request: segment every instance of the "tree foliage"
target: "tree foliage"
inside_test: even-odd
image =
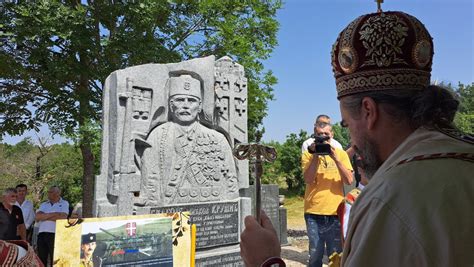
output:
[[[228,54],[245,67],[248,80],[249,137],[253,138],[255,130],[261,123],[267,112],[267,102],[273,98],[272,87],[277,81],[271,71],[264,71],[262,61],[267,58],[277,43],[276,36],[279,24],[275,19],[276,12],[281,6],[280,0],[258,1],[205,0],[201,1],[93,1],[63,0],[4,3],[0,21],[1,32],[0,65],[0,133],[18,135],[29,129],[37,130],[41,123],[46,123],[54,134],[78,136],[78,145],[82,153],[84,182],[84,216],[91,216],[94,172],[94,141],[89,136],[94,134],[90,126],[100,121],[102,88],[105,79],[111,72],[129,66],[147,63],[168,63],[215,54],[218,58]]]
[[[348,128],[346,128],[342,127],[340,123],[337,123],[333,125],[332,128],[334,135],[334,139],[338,141],[342,146],[345,149],[349,146],[350,142],[350,136]]]
[[[474,135],[474,83],[469,84],[471,85],[466,85],[459,83],[457,88],[454,91],[460,101],[460,104],[454,121],[456,126],[462,131],[469,134]]]
[[[277,159],[273,162],[269,163],[265,162],[264,165],[262,179],[262,183],[267,184],[276,184],[281,187],[285,187],[286,183],[284,174],[282,174],[281,169],[281,162],[279,159],[281,152],[281,144],[275,141],[272,141],[264,144],[264,145],[269,146],[275,148],[277,155]],[[250,167],[252,171],[251,174],[253,174],[254,168],[253,166],[253,162],[250,162]],[[253,175],[252,176],[251,183],[254,183]]]
[[[111,72],[129,66],[153,62],[158,63],[169,63],[213,54],[219,57],[229,55],[245,66],[249,80],[249,128],[256,128],[266,114],[266,102],[273,98],[271,86],[277,82],[271,71],[264,72],[262,60],[267,59],[276,43],[277,22],[274,18],[277,10],[282,4],[278,1],[139,1],[120,1],[112,4],[101,1],[39,1],[25,4],[5,4],[4,13],[0,16],[2,45],[0,52],[0,79],[4,104],[0,106],[3,117],[0,124],[0,131],[15,135],[29,129],[37,129],[41,123],[46,122],[54,133],[76,133],[79,126],[88,120],[100,120],[102,83]],[[28,104],[34,108],[33,113]]]
[[[56,185],[62,189],[62,196],[73,205],[82,199],[82,176],[81,155],[80,151],[76,146],[68,144],[44,145],[36,145],[31,138],[27,138],[14,145],[0,144],[0,161],[2,168],[0,171],[0,183],[3,188],[10,187],[14,187],[18,184],[23,183],[27,184],[30,194],[29,198],[37,205],[47,197],[45,193],[49,186]],[[40,149],[47,149],[49,153],[42,153]],[[38,173],[38,163],[40,168]]]
[[[283,144],[279,144],[278,142],[273,142],[266,144],[274,147],[276,149],[278,156],[276,161],[272,164],[268,163],[265,166],[265,170],[262,181],[281,185],[282,179],[286,184],[286,186],[289,191],[300,193],[304,192],[305,185],[302,174],[301,165],[301,147],[304,141],[309,138],[307,132],[301,129],[298,134],[290,133]]]
[[[282,172],[286,174],[286,181],[288,186],[288,190],[294,190],[299,192],[303,192],[305,185],[301,168],[301,148],[304,141],[309,138],[308,134],[303,129],[297,134],[292,133],[288,135],[287,134],[287,138],[281,147],[280,160],[282,164],[281,168]]]

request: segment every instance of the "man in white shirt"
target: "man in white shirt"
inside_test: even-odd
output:
[[[39,223],[39,231],[37,244],[38,248],[38,255],[45,266],[47,266],[48,258],[52,264],[53,258],[56,220],[67,218],[69,211],[69,203],[60,197],[61,192],[58,186],[51,186],[48,191],[48,201],[43,202],[40,206],[36,214],[36,219]]]
[[[20,184],[16,186],[17,194],[17,200],[15,204],[17,206],[21,208],[23,216],[24,222],[27,232],[27,239],[30,243],[31,239],[31,237],[33,226],[32,228],[35,218],[35,216],[33,204],[31,201],[26,199],[26,196],[28,192],[27,189],[27,185],[25,184]]]
[[[330,124],[330,117],[326,115],[322,114],[316,118],[316,121],[314,125],[314,135],[316,135],[316,131],[317,125],[322,123],[331,125]],[[301,148],[303,154],[313,142],[316,140],[312,137],[310,137],[310,138],[304,141]],[[338,141],[333,138],[333,133],[331,133],[330,145],[336,148],[342,149],[343,150],[342,146]]]

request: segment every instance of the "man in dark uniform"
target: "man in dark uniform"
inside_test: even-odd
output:
[[[97,256],[94,256],[93,254],[95,250],[96,246],[96,235],[92,233],[89,233],[85,235],[82,235],[81,251],[81,255],[80,266],[83,267],[97,267],[102,265],[102,259]]]
[[[6,211],[8,215],[8,229],[5,233],[0,239],[9,240],[26,240],[26,230],[22,213],[21,209],[15,205],[17,197],[17,191],[13,188],[8,188],[3,191],[2,198],[2,203],[0,203],[0,209]]]

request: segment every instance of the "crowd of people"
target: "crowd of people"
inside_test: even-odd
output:
[[[2,254],[0,258],[0,266],[51,266],[53,262],[54,244],[56,220],[62,219],[66,219],[70,213],[69,204],[67,201],[61,198],[61,191],[59,187],[53,186],[48,189],[48,200],[40,204],[39,208],[35,213],[33,203],[25,198],[28,192],[27,184],[20,184],[13,188],[8,188],[3,191],[0,206],[0,250]],[[35,223],[38,230],[37,237],[32,235]],[[34,239],[36,242],[36,252],[31,244]]]

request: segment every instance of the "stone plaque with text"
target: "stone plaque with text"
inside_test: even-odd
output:
[[[150,214],[170,213],[184,211],[190,211],[191,223],[196,224],[196,249],[226,245],[229,244],[234,244],[239,242],[239,201],[228,201],[226,202],[213,202],[197,204],[168,206],[166,207],[154,207],[150,209]]]
[[[218,255],[204,258],[200,259],[196,259],[196,267],[237,267],[244,266],[243,262],[240,255],[240,252],[233,252],[235,253],[231,253],[223,255]]]
[[[279,220],[279,187],[276,185],[262,185],[262,208],[266,213],[271,220],[273,225],[276,230],[277,228],[278,230],[280,225]],[[277,230],[278,235],[279,237],[279,231]]]
[[[278,236],[280,239],[280,231],[276,229],[280,229],[279,214],[279,189],[278,185],[268,184],[264,184],[261,186],[262,208],[270,219],[273,225],[276,230]],[[244,190],[244,196],[252,198],[252,214],[255,215],[255,185],[253,185],[248,188]]]

